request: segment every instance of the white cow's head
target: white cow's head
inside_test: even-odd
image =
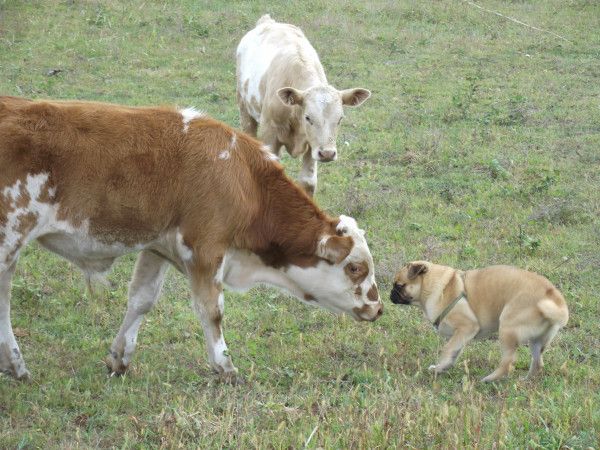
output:
[[[314,160],[325,162],[334,161],[337,157],[336,141],[338,127],[343,118],[343,106],[358,106],[370,97],[370,91],[358,88],[339,91],[330,85],[323,85],[310,88],[303,91],[290,87],[281,88],[277,92],[279,98],[285,105],[299,109],[298,113],[301,130],[306,137],[307,141],[311,148],[311,155]]]

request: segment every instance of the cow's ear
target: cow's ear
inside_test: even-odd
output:
[[[410,263],[408,269],[408,279],[411,280],[415,279],[418,276],[427,273],[428,269],[426,265],[421,263]]]
[[[344,260],[349,255],[354,243],[352,237],[348,236],[336,236],[338,235],[324,238],[320,241],[317,247],[317,256],[321,257],[334,264],[338,264]]]
[[[348,89],[340,91],[339,92],[341,96],[343,105],[348,106],[359,106],[371,96],[371,92],[369,90],[360,88],[356,88],[352,89]]]
[[[298,105],[302,105],[304,101],[304,95],[303,91],[298,90],[291,87],[285,87],[278,90],[277,94],[279,98],[285,105],[289,106]]]

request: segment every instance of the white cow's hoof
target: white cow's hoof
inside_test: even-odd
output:
[[[122,358],[118,357],[115,353],[111,353],[106,357],[105,361],[108,371],[108,372],[111,377],[116,376],[121,376],[125,374],[130,366],[123,363]]]
[[[221,373],[218,375],[220,383],[231,385],[241,385],[245,384],[245,380],[243,376],[239,375],[237,371],[232,372]]]
[[[31,380],[31,376],[30,372],[26,369],[23,369],[18,372],[14,371],[15,370],[0,369],[0,372],[12,377],[19,381],[26,382],[32,381]]]

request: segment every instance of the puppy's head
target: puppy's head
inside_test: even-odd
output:
[[[395,277],[393,287],[390,296],[391,301],[395,304],[403,304],[408,305],[420,301],[423,281],[423,277],[428,273],[430,264],[425,261],[415,261],[409,263],[402,267]]]

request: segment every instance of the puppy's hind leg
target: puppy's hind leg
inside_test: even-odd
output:
[[[437,374],[443,372],[453,365],[465,345],[476,336],[479,331],[479,325],[473,323],[457,329],[455,331],[444,347],[438,363],[429,367],[429,370],[433,371]]]
[[[515,332],[511,330],[506,330],[500,329],[499,334],[499,338],[501,343],[502,353],[502,358],[500,364],[496,370],[488,376],[484,377],[481,381],[486,382],[494,381],[507,375],[511,371],[514,364],[517,348],[519,344],[519,339]]]
[[[530,342],[530,348],[532,356],[532,359],[527,378],[530,379],[536,376],[542,370],[544,365],[543,360],[543,353],[558,331],[560,326],[552,325],[542,336],[537,339]]]
[[[538,375],[543,367],[543,360],[542,356],[543,346],[542,342],[539,340],[532,340],[529,345],[531,353],[532,358],[528,374],[527,375],[527,379],[531,379]]]

